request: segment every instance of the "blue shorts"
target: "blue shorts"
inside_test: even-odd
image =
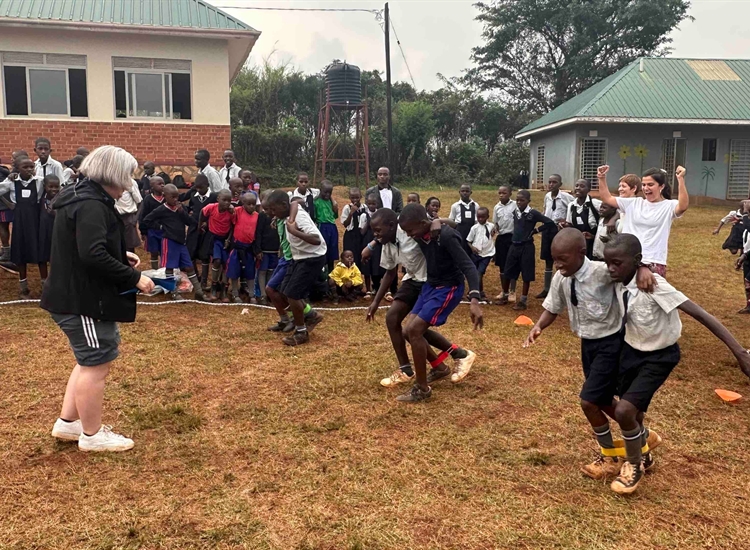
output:
[[[287,260],[284,258],[280,258],[278,261],[277,267],[274,269],[273,274],[267,282],[267,287],[277,291],[281,285],[286,275],[287,270],[289,266],[292,262],[292,260]]]
[[[486,257],[482,257],[476,254],[472,254],[471,258],[480,276],[484,275],[488,266],[494,257],[495,256]]]
[[[146,251],[152,253],[160,253],[162,248],[163,230],[148,229],[147,233],[146,246]]]
[[[14,210],[6,209],[2,210],[0,210],[0,223],[13,223],[14,219]]]
[[[255,258],[252,252],[252,245],[243,243],[235,240],[234,247],[228,255],[227,270],[227,278],[231,280],[243,278],[246,280],[253,280],[255,277]],[[240,256],[244,250],[245,259],[244,266]]]
[[[224,239],[214,237],[214,239],[211,256],[213,260],[220,260],[222,264],[226,264],[228,260],[229,253],[224,247]]]
[[[422,288],[418,299],[411,312],[427,323],[431,326],[440,326],[446,323],[449,316],[461,301],[464,293],[464,282],[457,286],[444,286],[434,287],[427,282],[425,282]]]
[[[167,238],[163,238],[162,242],[161,261],[160,266],[169,269],[182,268],[192,268],[193,266],[187,246]]]
[[[338,250],[339,242],[339,236],[337,227],[335,223],[321,223],[319,228],[327,247],[326,256],[326,262],[332,262],[339,259],[339,254]]]
[[[278,253],[268,253],[264,252],[259,268],[259,272],[260,271],[274,270],[277,266],[279,262],[279,258]]]

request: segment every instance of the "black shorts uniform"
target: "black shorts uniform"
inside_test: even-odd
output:
[[[625,342],[620,357],[618,392],[621,399],[630,402],[640,411],[645,413],[656,391],[661,387],[680,360],[680,349],[677,343],[659,350],[644,352],[635,349]]]
[[[512,233],[506,233],[508,234],[497,235],[495,243],[495,247],[496,251],[494,259],[495,266],[498,266],[501,272],[505,272],[505,267],[508,254],[512,244]]]
[[[298,300],[305,299],[316,286],[320,278],[321,272],[327,263],[325,255],[295,261],[289,266],[279,289],[280,292],[289,299]]]
[[[410,278],[402,281],[397,291],[393,296],[394,300],[398,300],[403,302],[408,305],[410,311],[413,308],[417,301],[421,292],[424,282],[420,282]]]
[[[614,396],[618,394],[619,365],[624,339],[624,331],[620,331],[614,334],[598,339],[581,339],[581,357],[585,380],[580,393],[580,399],[603,407],[612,405]]]
[[[504,278],[510,280],[514,280],[518,279],[520,274],[523,278],[524,282],[533,282],[535,279],[535,246],[533,241],[527,241],[522,243],[513,243],[508,252],[503,273]]]

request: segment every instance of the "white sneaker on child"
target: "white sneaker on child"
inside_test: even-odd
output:
[[[99,431],[91,437],[81,432],[78,445],[79,450],[89,452],[108,452],[126,451],[133,448],[134,441],[119,434],[112,432],[111,426],[106,425],[102,425]]]
[[[52,430],[51,435],[58,439],[68,441],[78,441],[80,436],[82,433],[82,428],[81,421],[77,420],[70,422],[63,421],[62,419],[58,418],[55,423]]]

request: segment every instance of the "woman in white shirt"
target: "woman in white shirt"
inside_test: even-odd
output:
[[[645,172],[641,180],[643,197],[612,197],[605,178],[610,166],[605,165],[598,168],[600,200],[605,203],[620,210],[624,215],[622,232],[635,235],[642,244],[643,263],[649,266],[652,271],[665,277],[668,251],[668,242],[673,220],[682,216],[689,207],[689,198],[685,181],[685,167],[678,166],[675,173],[679,187],[679,198],[675,200],[671,199],[671,189],[666,180],[666,172],[653,168]]]

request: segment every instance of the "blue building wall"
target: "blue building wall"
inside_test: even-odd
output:
[[[663,141],[674,137],[677,131],[686,142],[686,161],[688,193],[694,196],[706,196],[718,199],[726,199],[729,168],[730,139],[750,139],[750,126],[691,125],[628,124],[622,123],[597,123],[565,126],[558,130],[531,136],[531,179],[536,175],[536,151],[539,144],[545,145],[545,176],[557,172],[563,176],[564,188],[571,189],[574,181],[579,178],[581,138],[589,137],[592,132],[607,140],[607,162],[611,168],[608,180],[610,188],[614,189],[620,176],[626,173],[640,174],[645,170],[652,167],[662,168],[662,155]],[[702,162],[703,138],[717,138],[717,148],[716,161]],[[623,146],[629,155],[624,159],[619,156]],[[645,152],[643,159],[635,155],[636,148]]]

